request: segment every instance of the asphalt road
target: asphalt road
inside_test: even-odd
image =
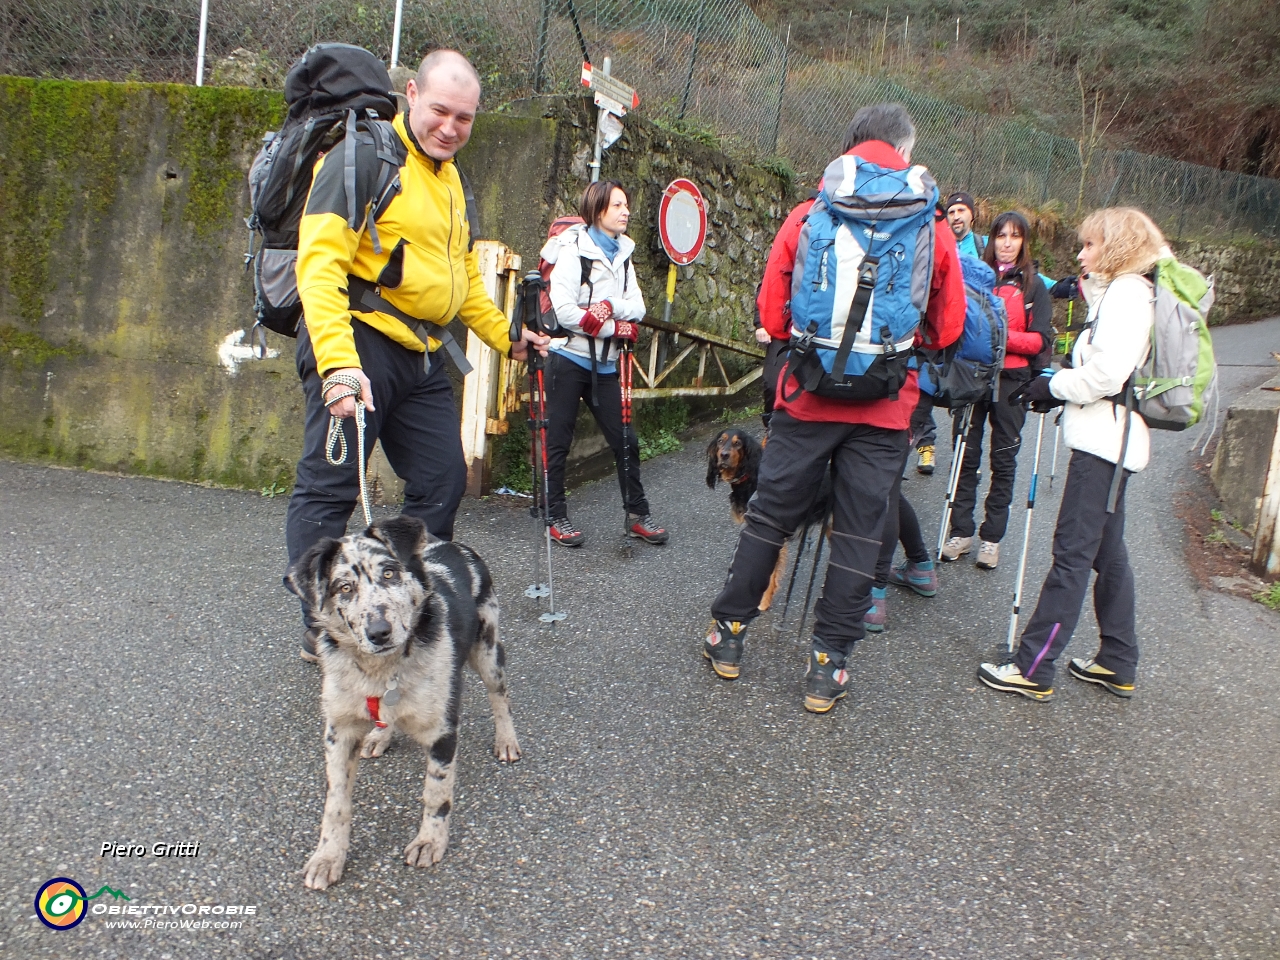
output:
[[[488,756],[492,730],[480,682],[468,680],[452,844],[436,868],[406,868],[399,853],[417,829],[423,761],[405,741],[360,769],[351,855],[342,882],[323,894],[303,889],[300,870],[315,843],[324,794],[318,671],[297,659],[297,611],[281,588],[283,498],[0,462],[0,560],[6,572],[0,643],[0,817],[0,956],[8,958],[527,958],[1280,957],[1280,718],[1280,618],[1245,600],[1197,591],[1183,564],[1183,530],[1169,507],[1190,461],[1184,436],[1158,436],[1152,467],[1130,485],[1128,542],[1137,574],[1142,662],[1137,696],[1128,703],[1062,676],[1056,701],[1043,705],[980,688],[973,670],[1003,646],[1021,532],[1028,449],[1002,567],[991,574],[953,563],[935,600],[891,593],[889,630],[854,652],[852,695],[825,718],[800,708],[805,645],[766,616],[753,627],[741,680],[717,681],[698,651],[735,536],[724,492],[704,488],[701,441],[643,468],[651,498],[673,541],[621,557],[617,489],[602,481],[574,492],[570,508],[591,539],[583,550],[555,554],[558,594],[570,618],[552,631],[521,591],[536,578],[541,532],[518,503],[501,500],[465,503],[457,534],[489,560],[501,592],[509,672],[524,760],[507,769]],[[31,906],[39,885],[56,876],[75,878],[91,895],[106,883],[132,900],[94,899],[96,905],[257,906],[238,929],[108,929],[112,915],[90,915],[72,931],[45,930]],[[1275,374],[1280,320],[1221,331],[1224,385],[1235,392]],[[1030,608],[1045,570],[1062,481],[1042,487],[1028,577]],[[200,842],[197,857],[100,857],[102,843]],[[937,475],[905,485],[931,528],[940,509],[946,457]],[[1097,626],[1087,614],[1067,655],[1089,655]]]

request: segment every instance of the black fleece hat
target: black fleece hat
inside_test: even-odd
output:
[[[962,204],[968,207],[973,215],[976,217],[976,205],[971,195],[965,192],[957,192],[950,195],[946,201],[944,209],[948,211],[953,206],[957,204]]]

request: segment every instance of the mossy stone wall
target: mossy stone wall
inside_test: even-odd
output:
[[[288,487],[301,444],[302,412],[291,340],[270,335],[277,357],[223,366],[218,349],[252,324],[252,284],[243,269],[248,166],[264,132],[277,126],[285,111],[279,93],[244,88],[68,82],[0,77],[0,402],[6,414],[0,453],[95,468],[253,487]],[[712,216],[705,260],[682,270],[673,320],[750,342],[753,296],[774,231],[801,192],[787,180],[631,115],[621,140],[605,154],[603,172],[633,189],[631,236],[637,241],[636,268],[652,315],[661,315],[667,262],[655,233],[660,192],[671,179],[684,175],[700,185],[709,201]],[[480,115],[461,161],[477,190],[482,236],[508,242],[533,268],[549,221],[574,209],[586,177],[595,113],[586,100],[547,98]],[[1241,288],[1252,314],[1273,309],[1275,262],[1272,250],[1241,250],[1216,258],[1220,292],[1236,275],[1252,277]],[[587,456],[599,445],[593,424],[584,421],[574,456]]]
[[[291,340],[270,335],[274,358],[223,366],[218,356],[228,337],[251,326],[251,282],[243,269],[247,192],[245,173],[265,131],[276,128],[285,113],[280,94],[246,88],[68,82],[0,77],[0,319],[0,400],[8,416],[0,453],[100,469],[253,487],[288,487],[301,445],[302,413]],[[482,114],[461,160],[478,192],[482,236],[505,240],[534,267],[546,226],[585,184],[576,167],[592,136],[586,108],[571,101],[546,111]],[[683,152],[658,129],[631,117],[626,138],[607,155],[605,174],[638,185],[635,228],[641,251],[636,260],[651,304],[660,311],[665,267],[649,226],[663,185],[678,174],[703,182],[698,167],[741,178],[740,169],[697,143]],[[746,256],[724,295],[717,284],[711,307],[697,296],[696,278],[680,287],[689,323],[749,336],[749,294],[760,265],[758,249]],[[785,212],[785,202],[759,199],[780,189],[776,177],[758,172],[749,179],[752,215]]]

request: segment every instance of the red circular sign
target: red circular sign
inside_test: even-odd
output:
[[[687,265],[698,257],[707,237],[707,206],[704,198],[696,186],[691,181],[681,178],[673,181],[665,190],[661,202],[659,214],[659,231],[664,250],[672,261],[679,265]]]

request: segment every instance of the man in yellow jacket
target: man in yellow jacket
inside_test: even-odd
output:
[[[341,145],[318,162],[300,226],[297,278],[306,321],[298,329],[297,366],[306,399],[304,448],[287,514],[286,533],[290,567],[321,537],[342,537],[360,490],[355,456],[339,467],[327,463],[325,446],[330,417],[354,418],[356,386],[366,409],[366,453],[378,438],[393,469],[406,482],[403,512],[421,518],[433,535],[450,540],[466,477],[457,410],[442,356],[423,357],[441,346],[433,337],[424,342],[400,317],[354,303],[359,280],[373,284],[398,315],[443,327],[456,316],[493,348],[522,360],[531,344],[545,355],[548,340],[526,330],[522,340],[510,344],[508,322],[483,289],[471,241],[462,181],[453,158],[469,139],[480,96],[480,78],[468,60],[455,50],[430,53],[406,88],[409,110],[394,120],[400,188],[374,197],[383,161],[374,137],[358,139],[355,168],[355,212],[352,218]],[[318,633],[307,627],[301,654],[313,661]],[[353,442],[352,424],[343,424]]]

